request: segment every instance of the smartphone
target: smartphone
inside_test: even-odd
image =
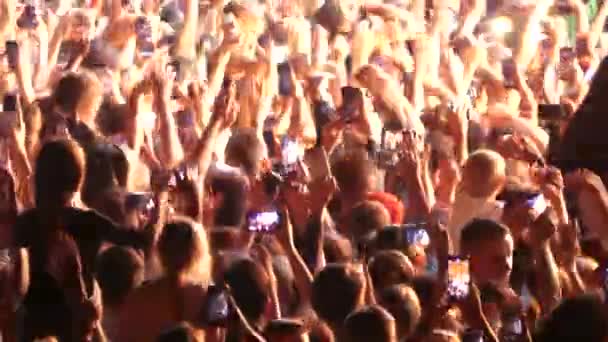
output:
[[[543,194],[538,194],[528,199],[526,202],[528,206],[533,212],[536,218],[542,214],[546,211],[548,207],[548,203]]]
[[[521,339],[524,334],[524,330],[522,321],[521,317],[515,316],[510,317],[504,317],[502,321],[503,323],[500,332],[500,341],[509,342],[516,342],[521,341]]]
[[[263,233],[273,233],[279,225],[280,221],[280,216],[277,210],[266,210],[264,211],[258,211],[252,212],[247,215],[247,227],[250,232]]]
[[[153,212],[156,206],[153,194],[146,192],[132,192],[126,196],[125,201],[125,208],[128,210],[137,210],[143,217],[149,218]]]
[[[538,115],[540,120],[551,121],[561,120],[566,118],[567,116],[564,106],[560,104],[538,104]]]
[[[388,151],[398,151],[400,148],[403,141],[403,131],[393,131],[383,128],[381,135],[381,149]]]
[[[281,163],[282,169],[281,173],[284,176],[297,171],[298,163],[302,157],[302,150],[298,142],[294,139],[286,135],[281,142]]]
[[[505,88],[514,88],[515,86],[515,76],[517,71],[516,69],[516,65],[513,60],[509,59],[502,61],[502,70]]]
[[[15,69],[17,67],[18,61],[18,44],[16,41],[12,40],[7,40],[5,44],[6,44],[5,48],[7,57],[8,64],[11,69]]]
[[[450,256],[448,259],[448,285],[447,290],[448,296],[451,301],[460,301],[464,299],[468,296],[470,288],[470,282],[471,282],[469,270],[469,263],[468,259],[458,256]]]
[[[138,42],[139,52],[141,56],[145,58],[149,58],[153,56],[154,55],[155,47],[152,41],[148,40],[143,40]]]
[[[29,4],[25,6],[21,15],[17,20],[17,26],[23,29],[33,29],[38,26],[37,11],[36,6],[32,5],[33,4]]]
[[[293,86],[291,76],[292,70],[291,72],[291,67],[288,62],[285,62],[277,64],[278,78],[279,78],[278,82],[278,89],[279,95],[284,96],[291,96],[293,93]]]
[[[322,180],[328,178],[331,174],[331,169],[326,151],[323,147],[319,146],[314,148],[307,151],[304,158],[305,162],[308,167],[310,174],[312,180]]]
[[[225,326],[229,319],[233,317],[232,312],[232,307],[229,300],[229,295],[225,289],[216,285],[212,285],[208,287],[206,299],[203,312],[203,321],[210,326]]]
[[[468,329],[463,333],[461,341],[464,342],[483,342],[484,340],[484,335],[483,331],[474,329]]]
[[[18,98],[16,94],[7,94],[4,96],[3,103],[3,111],[6,112],[16,112],[17,110],[17,104]]]
[[[425,248],[429,246],[430,242],[430,236],[425,228],[425,224],[407,224],[403,226],[403,232],[407,241],[409,246],[419,246]]]
[[[276,158],[276,153],[277,145],[275,139],[274,133],[274,129],[277,123],[277,119],[273,113],[271,113],[265,118],[263,126],[263,138],[266,145],[269,158]]]
[[[358,114],[359,108],[363,101],[363,95],[360,89],[350,86],[342,87],[341,91],[343,103],[339,111],[340,116],[348,123]]]

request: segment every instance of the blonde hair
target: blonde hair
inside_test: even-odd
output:
[[[166,276],[175,276],[179,275],[184,276],[194,282],[204,285],[208,285],[211,277],[211,266],[212,262],[211,258],[209,245],[206,232],[201,225],[188,218],[183,217],[174,218],[165,225],[158,242],[158,257]]]
[[[484,198],[489,197],[494,194],[502,185],[506,176],[506,164],[504,158],[496,152],[489,150],[482,149],[471,154],[464,164],[463,169],[463,173],[462,184],[467,193],[472,197],[477,198]]]

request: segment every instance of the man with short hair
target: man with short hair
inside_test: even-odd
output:
[[[365,279],[362,273],[350,264],[329,264],[315,276],[312,286],[312,305],[318,316],[328,324],[339,341],[344,332],[343,327],[344,321],[348,315],[358,309],[364,304],[365,285]]]
[[[347,317],[345,324],[346,335],[349,342],[365,342],[369,341],[382,342],[396,342],[397,338],[395,320],[390,313],[380,306],[374,305],[357,310]]]
[[[500,286],[508,286],[508,284],[513,264],[513,258],[514,242],[511,233],[507,227],[494,221],[485,219],[474,219],[464,226],[461,235],[461,247],[462,255],[468,257],[470,261],[470,272],[472,281],[477,284],[491,283]]]

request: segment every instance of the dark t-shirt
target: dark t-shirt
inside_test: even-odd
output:
[[[62,227],[74,240],[78,247],[83,265],[83,275],[86,281],[93,276],[96,257],[103,242],[108,242],[121,245],[128,245],[138,249],[145,248],[149,240],[147,232],[120,227],[110,220],[94,211],[74,208],[65,208],[61,216]],[[30,249],[30,257],[33,271],[45,262],[46,256],[43,251],[39,250],[40,239],[48,223],[42,216],[41,211],[35,208],[24,212],[18,217],[14,226],[14,239],[16,247],[25,247]]]
[[[606,133],[608,126],[608,117],[606,113],[607,103],[605,92],[608,87],[608,58],[604,58],[597,71],[586,97],[575,113],[562,137],[555,160],[564,171],[568,171],[579,168],[587,168],[601,175],[605,174],[608,170],[608,137]]]
[[[24,212],[18,216],[13,229],[14,242],[15,246],[28,248],[30,260],[30,285],[23,302],[23,307],[25,314],[23,320],[23,338],[27,340],[48,335],[57,336],[63,341],[71,341],[71,332],[74,316],[66,300],[64,289],[59,286],[56,279],[46,271],[49,256],[49,248],[45,242],[45,234],[49,229],[58,228],[62,230],[76,242],[82,265],[82,275],[89,297],[92,296],[95,259],[103,242],[110,242],[123,245],[128,245],[138,248],[144,248],[148,242],[148,236],[145,232],[122,228],[103,216],[94,211],[71,208],[63,208],[59,216],[54,213],[51,218],[45,218],[41,210],[35,208]],[[59,227],[49,227],[55,222]]]

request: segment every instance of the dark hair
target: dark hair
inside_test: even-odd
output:
[[[221,195],[222,199],[220,206],[215,208],[214,217],[214,222],[215,226],[224,226],[239,227],[243,224],[247,210],[246,206],[247,186],[246,179],[242,176],[231,174],[224,174],[213,177],[211,181],[211,188],[214,194]]]
[[[369,273],[375,288],[379,290],[394,285],[404,283],[410,283],[414,275],[414,269],[409,259],[404,254],[399,251],[393,250],[389,250],[385,251],[381,251],[374,255],[369,264]]]
[[[365,286],[365,280],[362,274],[356,270],[352,265],[346,264],[329,264],[315,276],[312,286],[312,305],[317,314],[331,325],[335,326],[341,325],[349,314],[358,308]]]
[[[495,221],[486,219],[474,219],[465,225],[461,233],[461,244],[463,252],[468,253],[472,248],[480,243],[504,238],[506,235],[510,235],[509,229],[505,226]]]
[[[35,188],[36,202],[37,206],[44,205],[64,205],[67,200],[80,189],[84,174],[85,164],[83,153],[81,149],[75,142],[67,140],[54,140],[43,145],[36,159],[35,174]]]
[[[421,307],[425,308],[432,303],[433,292],[435,285],[436,281],[431,276],[427,275],[419,275],[414,278],[412,282],[413,287],[420,301]]]
[[[274,336],[298,336],[305,333],[307,329],[302,321],[294,319],[278,319],[269,322],[266,326],[264,332],[265,337],[270,340]]]
[[[225,157],[226,163],[232,166],[241,168],[248,176],[254,176],[258,174],[260,161],[263,156],[263,141],[261,141],[254,129],[239,129],[231,135],[226,146],[225,153]]]
[[[380,304],[390,312],[395,318],[397,322],[397,326],[398,334],[400,339],[405,339],[411,335],[415,330],[418,323],[421,317],[421,307],[417,296],[414,290],[408,286],[402,284],[389,287],[380,291],[378,300]]]
[[[403,229],[398,226],[386,226],[378,231],[373,242],[373,244],[376,250],[401,250],[405,249],[408,245],[408,243],[404,237]]]
[[[599,295],[591,294],[586,294],[575,297],[564,299],[541,324],[535,335],[534,341],[544,342],[563,341],[577,341],[600,342],[604,341],[608,336],[607,316],[605,306],[602,299]]]
[[[230,286],[231,292],[238,306],[247,319],[253,322],[259,321],[265,313],[270,299],[270,278],[266,271],[261,265],[250,259],[242,259],[235,262],[226,269],[223,276],[223,281]]]
[[[350,217],[349,231],[356,241],[372,232],[378,231],[391,223],[390,216],[387,209],[385,208],[383,204],[377,201],[368,201],[370,200],[360,202],[351,209],[349,217]]]
[[[156,340],[156,342],[197,342],[198,339],[193,328],[187,323],[180,323],[179,325],[175,326],[164,332],[160,334]]]
[[[366,192],[368,189],[368,177],[373,173],[373,163],[369,160],[365,151],[356,151],[343,156],[332,164],[332,173],[335,177],[341,192],[346,194],[353,193]]]
[[[129,248],[117,246],[113,246],[102,253],[98,256],[96,271],[96,276],[102,291],[104,303],[112,305],[120,305],[131,291],[140,285],[144,279],[144,266],[142,258],[133,250]]]
[[[15,183],[13,177],[9,171],[3,168],[0,168],[0,179],[2,182],[6,182],[6,186],[8,186],[8,194],[12,196],[9,200],[10,202],[6,203],[7,207],[7,211],[1,213],[0,222],[8,223],[12,224],[17,217],[18,211]]]
[[[53,102],[58,108],[66,114],[74,114],[82,103],[86,103],[90,108],[96,114],[98,107],[101,103],[103,93],[100,82],[95,75],[89,72],[83,72],[79,73],[68,73],[59,80],[52,95]]]
[[[381,307],[376,305],[366,307],[354,312],[347,317],[345,323],[345,328],[347,336],[347,340],[351,342],[365,342],[369,341],[384,342],[394,342],[396,337],[395,331],[391,331],[394,326],[390,324],[394,319],[391,314]]]
[[[199,189],[195,181],[188,179],[178,181],[176,185],[175,190],[172,192],[173,196],[178,196],[186,199],[182,202],[187,203],[186,207],[179,213],[195,220],[199,219],[201,208],[199,198]]]
[[[190,219],[183,217],[174,218],[165,225],[159,238],[158,243],[158,252],[160,261],[165,272],[172,275],[182,274],[193,270],[209,251],[206,238],[199,233],[195,222]]]
[[[73,113],[76,109],[79,101],[81,97],[78,95],[85,86],[84,79],[77,74],[73,73],[69,73],[59,80],[53,93],[53,99],[56,106],[66,113]]]
[[[325,258],[328,263],[343,263],[350,262],[353,257],[353,247],[351,244],[350,240],[343,237],[333,237],[324,239],[323,244],[323,250]]]
[[[100,108],[96,118],[96,123],[99,130],[103,135],[108,136],[124,133],[127,127],[128,110],[129,110],[128,106],[123,104],[119,105],[110,102],[109,100],[105,99]]]
[[[93,207],[100,193],[109,191],[116,187],[125,189],[127,185],[129,166],[128,160],[122,150],[117,145],[103,143],[99,143],[87,147],[86,154],[86,172],[82,192],[82,198],[86,205]]]

